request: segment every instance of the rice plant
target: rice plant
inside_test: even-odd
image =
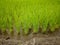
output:
[[[33,33],[35,33],[39,32],[39,28],[42,28],[42,31],[43,33],[47,31],[48,23],[49,25],[50,31],[53,31],[51,32],[55,31],[55,28],[60,26],[60,0],[0,0],[0,29],[4,31],[7,29],[9,29],[10,32],[14,30],[14,27],[18,33],[19,31],[20,33],[21,28],[20,30],[21,27],[22,29],[23,30],[25,34],[29,33],[29,28],[32,28]]]

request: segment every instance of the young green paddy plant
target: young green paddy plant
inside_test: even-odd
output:
[[[55,30],[55,28],[59,28],[60,24],[60,0],[0,0],[0,28],[2,31],[6,31],[7,28],[11,33],[14,29],[19,33],[21,30],[25,33],[23,34],[27,34],[30,33],[28,32],[32,30],[33,33],[35,33],[39,32],[39,28],[42,28],[41,32],[42,30],[42,33],[46,32],[48,27],[50,28],[50,31],[54,32]],[[30,30],[29,31],[30,28],[32,29]]]

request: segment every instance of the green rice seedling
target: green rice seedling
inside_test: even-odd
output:
[[[20,18],[20,20],[22,24],[21,23],[23,30],[24,28],[24,32],[26,35],[29,31],[30,26],[31,28],[31,20],[30,22],[31,18],[31,15],[29,11],[30,10],[25,9],[25,7],[23,7],[22,12]],[[27,8],[27,7],[26,6],[26,8]]]
[[[59,18],[58,18],[60,7],[59,9],[60,6],[57,4],[53,2],[55,4],[51,4],[50,11],[49,15],[50,13],[50,18],[49,25],[50,23],[50,28],[52,32],[55,31],[55,27],[56,29],[59,25],[57,22]]]
[[[3,14],[7,14],[5,12],[5,8],[1,7],[0,8],[0,30],[1,28],[4,32],[6,28],[6,22],[7,20],[6,15]],[[1,17],[1,15],[2,15],[2,16]],[[5,22],[5,23],[4,24],[4,22]]]
[[[60,26],[60,1],[58,0],[0,0],[0,29],[4,31],[7,29],[9,29],[10,32],[12,32],[14,28],[15,28],[17,32],[20,32],[20,29],[21,27],[24,32],[24,34],[30,33],[29,32],[29,28],[34,28],[32,29],[33,33],[37,33],[39,31],[39,27],[43,28],[42,29],[42,31],[43,33],[47,31],[48,25],[49,23],[49,27],[51,30],[50,31],[54,32],[55,30],[55,28]],[[13,28],[13,29],[12,30],[12,28]]]

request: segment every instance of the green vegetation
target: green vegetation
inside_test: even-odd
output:
[[[0,28],[2,31],[6,31],[4,30],[9,29],[10,33],[13,29],[16,29],[17,32],[21,32],[20,31],[22,27],[22,31],[23,29],[25,34],[26,34],[29,32],[29,28],[32,28],[32,30],[35,34],[36,33],[39,31],[39,28],[42,28],[42,32],[46,32],[47,30],[48,25],[49,23],[49,27],[51,30],[49,31],[53,31],[52,32],[56,30],[54,29],[60,26],[60,0],[0,0]]]

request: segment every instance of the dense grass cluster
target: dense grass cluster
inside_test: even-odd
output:
[[[40,27],[41,29],[42,27],[42,32],[46,32],[47,31],[47,27],[51,28],[50,29],[50,31],[54,31],[55,29],[56,28],[60,26],[60,0],[0,0],[0,29],[4,31],[7,29],[9,29],[9,31],[13,31],[11,30],[16,29],[17,32],[20,32],[21,29],[24,30],[24,33],[27,34],[29,30],[30,27],[34,33],[38,32]]]

